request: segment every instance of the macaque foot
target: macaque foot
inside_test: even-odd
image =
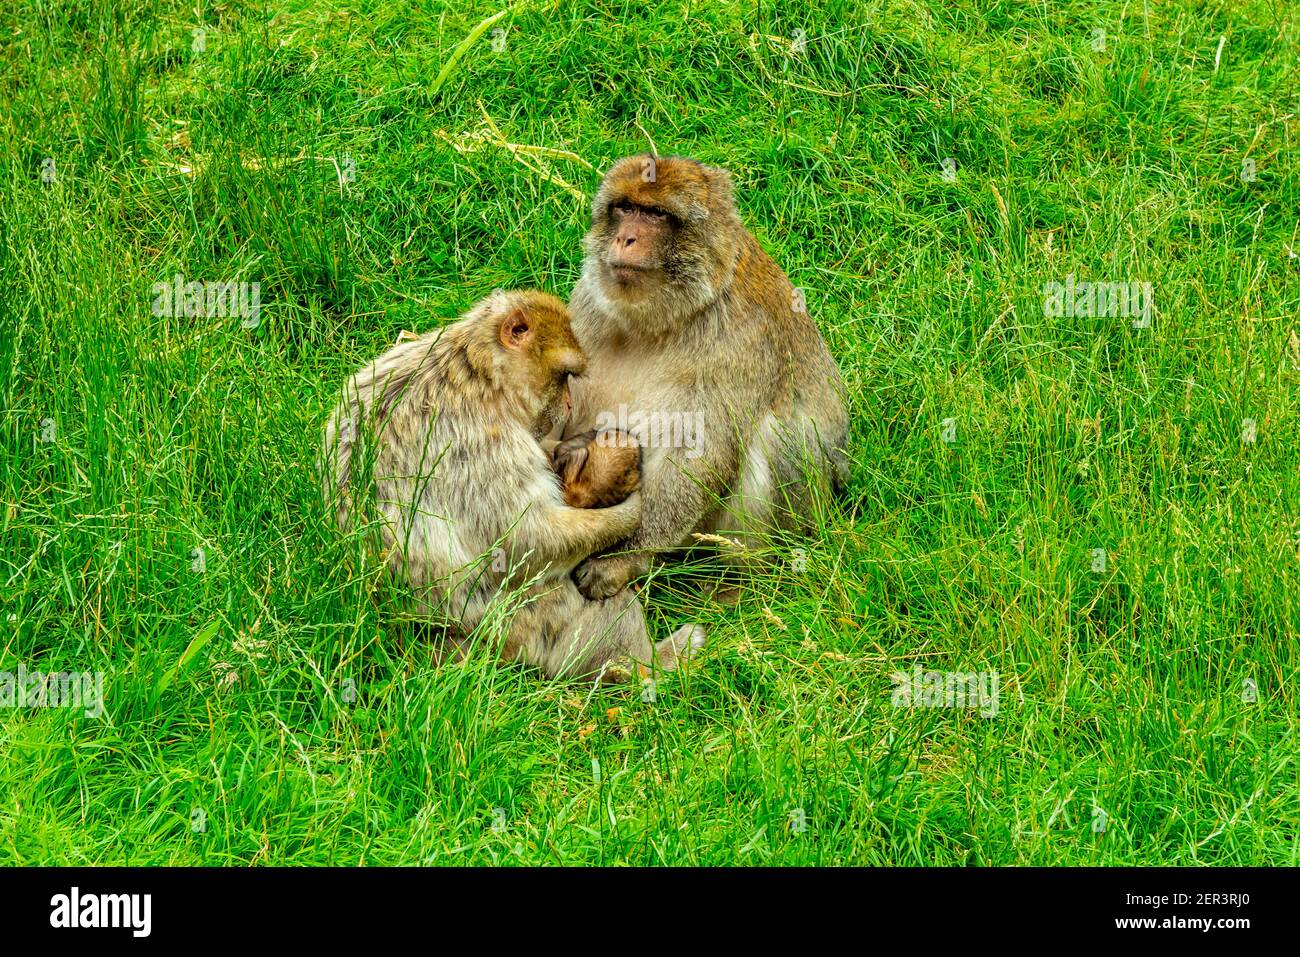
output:
[[[674,671],[695,655],[705,645],[707,633],[704,627],[696,624],[690,624],[681,627],[671,635],[654,645],[654,656],[658,672]],[[596,675],[597,685],[619,685],[629,683],[635,675],[642,679],[650,678],[655,672],[650,663],[633,659],[625,658],[620,661],[612,661],[605,664]]]
[[[649,562],[638,556],[628,555],[592,557],[586,560],[573,573],[574,581],[582,595],[590,600],[604,600],[616,594],[633,579],[647,570]]]
[[[626,665],[611,663],[605,665],[597,675],[596,683],[602,685],[614,685],[627,683],[631,680],[632,672]]]
[[[674,669],[690,659],[705,646],[707,633],[703,625],[691,624],[682,627],[656,645],[656,655],[660,668],[665,671]]]
[[[719,585],[712,593],[713,600],[720,604],[728,607],[738,605],[742,597],[742,593],[739,586],[729,585]]]

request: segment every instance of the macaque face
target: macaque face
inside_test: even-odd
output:
[[[620,292],[631,293],[662,283],[667,256],[672,247],[674,236],[680,225],[669,211],[656,206],[642,205],[624,198],[609,206],[607,231],[609,236],[603,260],[608,279]]]
[[[570,345],[551,350],[550,354],[543,357],[542,367],[547,373],[541,396],[541,412],[534,434],[539,440],[557,427],[567,422],[572,411],[571,379],[583,373],[586,368],[586,358],[569,332]]]
[[[553,387],[547,391],[544,401],[543,414],[538,423],[534,434],[539,440],[567,422],[572,412],[572,404],[570,380],[577,372],[563,372],[553,382]]]
[[[637,156],[618,161],[605,176],[592,203],[592,224],[584,242],[587,258],[585,269],[606,301],[636,324],[630,332],[664,331],[665,325],[714,299],[735,266],[741,228],[735,214],[728,175],[723,171],[684,158]]]

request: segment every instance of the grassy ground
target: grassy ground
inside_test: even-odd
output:
[[[102,671],[107,711],[0,708],[0,863],[1296,864],[1299,860],[1300,423],[1299,12],[1283,0],[1144,2],[700,2],[348,0],[217,3],[15,0],[0,15],[0,670]],[[427,638],[398,616],[364,551],[330,531],[310,473],[321,422],[346,374],[408,330],[429,330],[495,287],[536,285],[565,295],[576,277],[588,198],[602,170],[650,137],[658,149],[729,166],[747,223],[799,286],[850,383],[855,467],[850,492],[800,553],[745,578],[735,607],[708,598],[713,560],[661,576],[648,593],[656,630],[699,619],[713,629],[708,654],[646,702],[635,689],[595,693],[480,664],[433,670]],[[151,286],[179,272],[188,280],[260,282],[261,321],[153,315]],[[1043,284],[1068,278],[1152,283],[1153,321],[1045,314]],[[998,710],[893,707],[892,672],[996,673]]]

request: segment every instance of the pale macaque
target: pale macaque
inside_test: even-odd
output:
[[[642,504],[635,487],[610,507],[575,508],[565,502],[560,480],[539,440],[562,425],[569,411],[571,382],[588,364],[572,332],[564,303],[539,292],[498,293],[477,303],[463,318],[440,330],[396,345],[349,380],[343,398],[326,425],[322,466],[326,493],[343,528],[375,528],[380,537],[388,573],[410,591],[418,613],[446,628],[453,655],[463,655],[484,638],[474,630],[509,601],[508,623],[495,650],[503,660],[522,660],[550,675],[624,680],[638,669],[671,668],[703,642],[703,630],[688,624],[655,646],[650,639],[642,605],[631,589],[622,589],[602,601],[585,600],[570,577],[579,562],[635,533]],[[625,474],[609,472],[615,488]]]

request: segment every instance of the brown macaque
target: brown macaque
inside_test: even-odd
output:
[[[343,527],[378,530],[391,578],[409,587],[420,615],[447,627],[453,654],[463,655],[505,621],[498,652],[502,659],[523,661],[551,675],[622,680],[638,666],[670,668],[703,642],[702,630],[689,624],[655,646],[650,641],[642,605],[629,588],[600,603],[583,599],[569,576],[579,561],[633,534],[642,508],[635,492],[608,508],[575,508],[567,505],[540,439],[563,423],[568,410],[570,381],[587,367],[562,301],[538,292],[497,293],[473,306],[465,316],[441,330],[398,344],[353,376],[326,426],[321,464],[326,495]]]
[[[640,482],[641,448],[628,433],[615,429],[598,432],[594,429],[561,442],[552,453],[552,465],[562,482],[562,492],[566,504],[576,508],[604,508],[619,504],[637,490]]]
[[[643,511],[638,529],[608,552],[585,560],[574,574],[582,594],[597,599],[616,594],[648,567],[650,555],[692,544],[692,533],[722,533],[756,545],[771,531],[807,528],[816,502],[846,482],[848,423],[841,375],[804,303],[804,299],[739,220],[728,172],[686,158],[639,156],[621,160],[606,174],[594,198],[582,272],[570,302],[574,331],[589,360],[586,372],[573,381],[573,413],[558,437],[617,427],[631,432],[644,450],[640,491]]]

